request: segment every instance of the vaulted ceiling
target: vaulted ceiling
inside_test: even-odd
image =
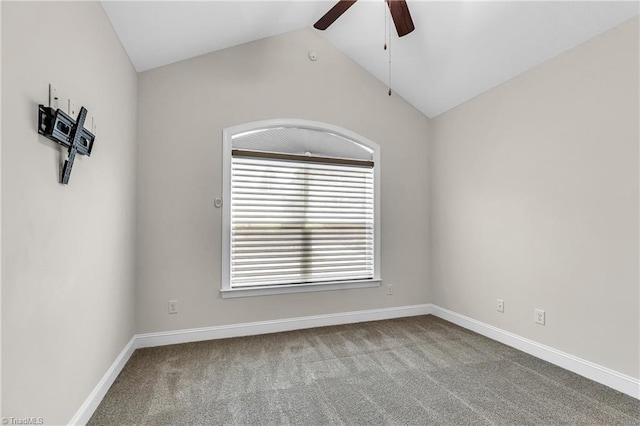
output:
[[[417,30],[400,39],[392,30],[391,49],[391,86],[394,91],[430,118],[456,106],[637,15],[639,10],[639,2],[513,1],[484,2],[480,1],[441,1],[407,0]],[[104,8],[136,69],[143,71],[210,52],[305,27],[310,27],[333,5],[334,1],[125,1],[103,1]],[[383,50],[385,38],[385,4],[383,0],[360,0],[325,31],[314,30],[385,84],[389,81],[388,53]]]

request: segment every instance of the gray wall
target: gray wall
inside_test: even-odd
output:
[[[620,372],[639,378],[639,296],[638,203],[639,199],[638,18],[634,19],[432,120],[430,124],[431,301],[443,307]],[[544,327],[533,323],[534,307],[546,309],[547,323]],[[496,298],[505,299],[505,313],[496,313]]]
[[[389,97],[385,86],[308,28],[250,43],[145,72],[139,75],[139,140],[137,256],[137,332],[152,332],[424,303],[428,302],[426,157],[428,119],[396,95]],[[222,194],[222,130],[228,126],[271,118],[297,118],[325,122],[354,131],[381,145],[382,201],[382,268],[383,288],[363,289],[229,299],[220,298],[221,232],[221,210],[214,207],[213,200]],[[179,300],[179,314],[167,315],[167,302],[170,298]],[[307,56],[310,49],[318,52],[318,60],[312,63]],[[387,297],[384,286],[392,283],[394,295]]]
[[[638,270],[638,20],[631,21],[431,121],[396,96],[389,98],[383,85],[310,30],[301,30],[178,63],[136,75],[99,4],[93,3],[2,3],[2,94],[1,207],[2,227],[2,414],[6,416],[44,416],[46,423],[63,424],[71,418],[133,334],[430,302],[638,378],[639,317]],[[221,195],[222,129],[242,122],[285,117],[323,121],[352,130],[382,145],[382,277],[395,288],[391,297],[382,288],[231,299],[220,299],[220,211],[214,208],[212,199]],[[48,82],[56,83],[63,97],[71,96],[96,116],[99,126],[93,157],[77,159],[69,187],[57,184],[59,163],[64,154],[54,143],[36,134],[36,104],[46,103]],[[547,326],[533,324],[533,307],[547,310]],[[71,50],[50,50],[53,38],[68,40]],[[179,299],[179,315],[167,315],[167,300]],[[495,312],[495,298],[505,299],[505,314]],[[306,59],[309,49],[320,53],[317,63]]]
[[[6,417],[42,416],[47,424],[66,424],[78,409],[134,334],[134,233],[136,93],[137,76],[100,4],[81,2],[58,3],[2,2],[2,187],[2,415]],[[76,159],[69,186],[58,184],[59,161],[67,154],[53,142],[37,134],[37,104],[48,102],[48,82],[56,83],[61,96],[71,97],[96,117],[98,125],[96,142],[92,156]],[[65,42],[65,48],[54,49],[54,40]]]

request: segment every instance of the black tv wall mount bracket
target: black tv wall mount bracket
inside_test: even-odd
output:
[[[61,184],[68,184],[71,172],[76,154],[90,156],[95,139],[95,135],[83,127],[87,116],[87,110],[81,106],[77,119],[75,120],[61,110],[49,107],[39,104],[38,133],[69,149],[68,150],[68,155],[61,172]]]

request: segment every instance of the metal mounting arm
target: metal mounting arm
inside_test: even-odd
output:
[[[82,106],[75,121],[69,116],[59,109],[55,110],[52,108],[39,105],[39,114],[38,133],[43,135],[59,144],[68,148],[68,156],[62,169],[61,178],[61,184],[68,184],[69,179],[76,154],[90,156],[95,138],[93,134],[84,128],[84,124],[87,114],[87,110]]]

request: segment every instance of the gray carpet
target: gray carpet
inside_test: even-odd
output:
[[[314,425],[337,424],[427,424],[450,425],[502,424],[517,425],[531,424],[640,425],[640,401],[433,316],[407,318],[320,328],[257,336],[209,341],[136,350],[90,420],[89,425],[158,424],[269,424]]]

